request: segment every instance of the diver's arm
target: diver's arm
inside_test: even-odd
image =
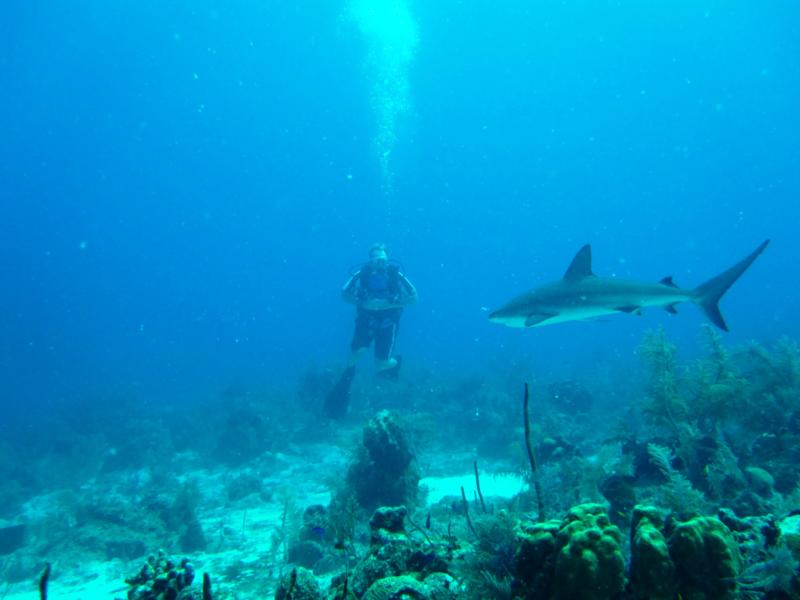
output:
[[[401,309],[416,302],[418,298],[417,291],[403,273],[397,271],[395,275],[397,286],[397,290],[394,296],[389,299],[380,297],[363,299],[359,305],[363,308],[374,311],[380,311],[394,309]]]
[[[359,283],[360,279],[360,269],[348,279],[342,289],[342,298],[347,302],[353,304],[359,304],[360,301],[359,296],[360,296],[359,291],[360,287]]]
[[[400,288],[400,295],[398,303],[399,305],[404,306],[410,305],[416,303],[418,300],[418,294],[415,287],[403,273],[398,273]]]

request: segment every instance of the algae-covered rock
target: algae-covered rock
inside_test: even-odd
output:
[[[729,529],[738,549],[743,571],[752,567],[756,564],[773,561],[774,551],[779,547],[780,531],[778,524],[772,515],[740,517],[729,508],[723,507],[718,512],[718,517]],[[777,565],[780,561],[771,563]]]
[[[299,540],[291,543],[288,550],[288,562],[311,569],[313,569],[318,562],[325,557],[324,547],[320,544],[312,541],[304,540]]]
[[[605,600],[614,598],[621,594],[625,585],[625,562],[621,547],[622,535],[619,529],[611,523],[604,507],[598,504],[583,504],[572,508],[567,515],[558,532],[556,542],[558,550],[555,570],[554,597],[559,600]]]
[[[433,570],[446,568],[446,563],[433,548],[420,546],[410,538],[405,531],[404,522],[407,512],[406,506],[382,507],[376,510],[370,520],[370,552],[353,570],[351,590],[360,598],[376,581],[406,575],[412,571],[429,573]]]
[[[423,582],[407,575],[382,578],[376,581],[371,585],[364,595],[362,600],[430,600],[431,596],[428,589]]]
[[[741,562],[736,544],[728,527],[715,517],[695,517],[675,525],[667,540],[671,558],[675,564],[679,592],[683,598],[695,600],[724,600],[736,598],[737,592],[736,578],[741,571]]]
[[[371,518],[369,523],[371,535],[371,545],[378,544],[384,544],[395,540],[407,538],[404,525],[404,520],[408,512],[405,506],[399,506],[397,507],[381,507],[376,510]]]
[[[757,494],[763,498],[769,498],[773,496],[775,481],[772,475],[763,468],[750,466],[746,468],[744,472],[748,483],[751,489]]]
[[[357,597],[362,597],[370,587],[378,580],[395,576],[399,574],[399,570],[392,565],[374,556],[370,555],[366,557],[354,568],[350,588]]]
[[[318,583],[312,572],[302,567],[297,567],[284,576],[274,596],[275,600],[322,600],[323,596]]]
[[[661,530],[663,526],[663,518],[660,510],[654,507],[644,506],[635,506],[633,513],[631,539],[631,583],[630,587],[633,598],[644,600],[673,600],[677,586],[675,570],[675,566],[670,556],[667,541]]]
[[[795,514],[782,519],[778,524],[781,539],[791,551],[796,560],[800,560],[800,514]]]
[[[424,578],[424,583],[428,591],[431,600],[455,600],[459,595],[459,585],[456,579],[447,573],[439,572],[433,572]]]
[[[421,581],[409,575],[393,576],[380,579],[374,582],[363,596],[362,600],[454,600],[458,597],[456,580],[448,574],[440,573],[433,573]]]

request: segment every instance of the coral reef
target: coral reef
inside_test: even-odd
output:
[[[688,407],[686,400],[679,392],[680,380],[677,367],[677,349],[675,345],[667,341],[665,332],[662,328],[654,332],[648,332],[638,350],[645,360],[649,375],[648,396],[644,408],[654,423],[676,431],[678,421],[685,418]]]
[[[622,551],[622,535],[619,529],[611,523],[604,507],[596,504],[586,504],[577,506],[570,510],[560,527],[556,537],[557,556],[555,565],[554,598],[558,600],[597,600],[617,597],[623,591],[625,583],[625,561]]]
[[[175,600],[179,598],[183,600],[200,600],[201,596],[199,592],[189,589],[195,577],[195,572],[191,563],[185,558],[178,562],[170,559],[160,550],[156,556],[150,556],[135,576],[129,578],[125,581],[130,587],[127,593],[127,600]]]
[[[18,523],[11,525],[0,525],[0,556],[11,554],[23,546],[26,540],[26,524]]]
[[[417,547],[407,534],[404,525],[404,519],[407,514],[406,506],[397,507],[383,507],[376,510],[369,522],[370,530],[370,541],[368,555],[356,568],[353,573],[352,588],[358,597],[362,596],[371,585],[380,579],[407,574],[409,561]]]
[[[405,575],[382,578],[374,582],[363,595],[363,600],[427,600],[430,596],[423,583],[410,576]]]
[[[368,553],[353,570],[349,588],[357,598],[418,598],[422,600],[449,600],[457,587],[449,572],[447,547],[443,544],[432,544],[429,539],[424,542],[413,539],[406,531],[404,522],[407,517],[406,506],[393,507],[382,507],[376,510],[369,522],[370,532]]]
[[[282,577],[275,592],[275,600],[431,600],[472,599],[563,600],[567,599],[672,600],[677,597],[700,600],[764,597],[784,598],[780,594],[800,591],[796,561],[789,551],[795,548],[797,523],[792,515],[778,522],[768,517],[739,518],[731,510],[721,510],[719,517],[697,516],[682,518],[654,506],[638,505],[632,509],[629,560],[624,554],[622,532],[611,522],[604,507],[595,503],[573,506],[563,518],[533,523],[502,510],[496,515],[481,514],[475,519],[472,541],[450,535],[433,539],[420,529],[423,539],[415,539],[406,531],[407,509],[403,506],[378,508],[369,520],[369,549],[351,572],[345,564],[343,572],[333,578],[327,595],[312,572],[298,565]],[[189,589],[195,571],[185,559],[178,566],[162,553],[149,559],[137,576],[130,579],[129,599],[197,598],[197,592]],[[328,516],[322,506],[310,506],[305,513],[300,536],[315,535]]]
[[[779,527],[781,539],[791,551],[795,558],[800,561],[800,514],[789,515],[779,523]]]
[[[636,504],[635,478],[631,476],[617,474],[613,474],[604,478],[600,483],[599,488],[603,496],[609,503],[609,515],[612,521],[615,525],[625,527],[630,518],[631,511]]]
[[[557,537],[560,526],[560,520],[549,521],[536,523],[521,522],[516,541],[516,547],[514,567],[512,572],[520,584],[517,586],[527,591],[525,597],[538,598],[550,598],[552,594],[553,583],[557,550]]]
[[[219,573],[215,597],[350,600],[400,598],[531,600],[591,599],[652,600],[800,597],[800,471],[800,360],[797,345],[784,339],[768,346],[726,347],[716,332],[703,332],[704,356],[684,362],[662,330],[648,335],[640,349],[644,369],[615,378],[608,373],[578,380],[559,374],[555,384],[540,381],[533,386],[531,417],[542,497],[552,520],[542,521],[526,466],[527,454],[516,395],[523,366],[513,365],[514,375],[466,377],[460,382],[429,373],[390,389],[398,413],[365,414],[370,402],[361,402],[364,427],[345,421],[330,427],[292,405],[257,401],[254,395],[238,391],[202,418],[186,411],[178,418],[158,408],[126,418],[114,431],[115,415],[100,412],[87,421],[61,415],[48,440],[38,429],[28,445],[0,440],[0,473],[4,481],[0,502],[0,576],[14,598],[15,586],[30,586],[46,558],[53,560],[59,588],[63,573],[93,565],[141,564],[149,548],[166,547],[192,556]],[[130,598],[196,598],[190,563],[173,561],[160,553],[130,580]],[[488,494],[495,473],[515,479],[521,486],[505,495]],[[479,462],[483,494],[469,487]],[[418,486],[421,469],[432,483]],[[60,488],[72,475],[82,483]]]
[[[361,600],[449,600],[457,598],[455,590],[455,581],[447,575],[441,574],[434,574],[421,581],[406,575],[382,578],[371,585],[363,596]]]
[[[631,553],[630,586],[632,598],[639,600],[672,600],[675,596],[677,585],[675,566],[670,555],[667,541],[661,530],[663,526],[663,516],[660,510],[654,507],[637,506],[634,511],[631,534]]]
[[[352,489],[359,503],[363,508],[371,510],[384,505],[413,505],[416,499],[419,476],[413,463],[414,457],[407,435],[401,426],[398,417],[388,411],[382,411],[364,426],[362,439],[363,443],[356,460],[350,467],[346,479],[348,487]]]
[[[288,558],[289,562],[311,569],[314,569],[318,562],[326,557],[327,547],[333,540],[331,532],[327,508],[321,505],[311,505],[303,511],[301,524],[295,539],[291,540],[288,550]]]
[[[312,572],[302,567],[296,567],[283,578],[274,596],[275,600],[323,600],[324,597],[317,581]]]
[[[405,506],[399,506],[397,507],[381,507],[375,511],[369,523],[371,535],[370,536],[370,546],[376,545],[381,546],[398,541],[405,542],[407,538],[404,525],[404,521],[408,511]]]
[[[685,521],[680,521],[670,524],[671,532],[668,537],[669,552],[676,566],[679,593],[685,598],[725,600],[737,598],[737,578],[741,569],[741,561],[738,549],[729,529],[716,517],[694,517]]]

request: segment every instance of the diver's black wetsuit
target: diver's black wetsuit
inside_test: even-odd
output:
[[[397,304],[403,304],[405,298],[416,296],[416,290],[397,266],[391,265],[384,269],[377,269],[367,264],[354,274],[343,287],[343,295],[355,300],[358,306],[353,336],[350,349],[355,351],[368,346],[375,341],[375,357],[380,360],[388,360],[391,356],[403,307]],[[364,307],[369,300],[381,300],[393,305],[389,308],[375,310]]]
[[[351,276],[343,288],[342,295],[349,302],[356,304],[357,312],[354,331],[351,343],[351,352],[356,353],[374,343],[375,359],[388,363],[391,359],[400,318],[404,306],[416,301],[417,293],[415,288],[394,263],[380,267],[367,263]],[[352,362],[345,370],[326,398],[324,408],[326,414],[331,418],[342,418],[346,414],[350,388],[355,372],[355,360],[351,357]],[[399,355],[393,367],[385,369],[378,374],[395,379],[401,364]]]

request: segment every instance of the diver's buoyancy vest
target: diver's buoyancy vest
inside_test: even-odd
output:
[[[359,280],[361,289],[364,295],[370,298],[378,298],[388,300],[393,300],[400,296],[400,278],[398,269],[390,265],[388,268],[382,270],[374,269],[369,266],[364,267],[360,272]]]

